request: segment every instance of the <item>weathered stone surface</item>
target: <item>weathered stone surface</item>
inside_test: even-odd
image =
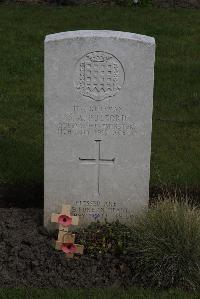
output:
[[[45,214],[45,225],[49,225],[50,216],[52,212],[59,211],[63,203],[72,205],[72,213],[80,215],[82,224],[97,220],[111,220],[118,219],[124,222],[129,222],[133,214],[148,204],[151,140],[151,130],[153,99],[153,88],[155,43],[153,38],[130,33],[111,31],[72,31],[47,36],[45,40],[45,202],[44,206]]]

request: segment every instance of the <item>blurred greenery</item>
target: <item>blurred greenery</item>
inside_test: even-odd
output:
[[[109,7],[64,7],[0,4],[0,58],[1,62],[0,73],[0,109],[1,113],[0,124],[0,184],[6,183],[11,184],[41,184],[43,180],[43,43],[45,35],[57,32],[80,29],[106,29],[127,31],[154,36],[157,43],[155,73],[154,108],[152,143],[151,176],[151,185],[173,184],[194,186],[200,183],[200,142],[199,138],[200,110],[200,91],[199,76],[200,62],[199,58],[200,48],[199,32],[200,24],[200,14],[199,10],[177,9],[172,9]]]

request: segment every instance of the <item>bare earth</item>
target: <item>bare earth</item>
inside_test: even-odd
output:
[[[52,245],[52,238],[42,226],[42,219],[43,211],[38,209],[29,209],[9,208],[11,209],[0,208],[0,267],[1,287],[28,287],[47,288],[51,287],[55,288],[78,287],[116,287],[130,284],[131,276],[129,268],[117,257],[112,256],[109,254],[103,256],[99,254],[92,257],[86,254],[77,259],[69,260],[66,259],[64,253],[55,250]]]

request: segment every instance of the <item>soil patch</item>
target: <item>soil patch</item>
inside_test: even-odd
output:
[[[52,245],[52,236],[42,227],[43,210],[37,209],[20,209],[13,208],[7,209],[1,208],[0,211],[0,268],[1,288],[10,287],[26,287],[47,288],[51,287],[56,288],[76,287],[74,288],[106,287],[117,287],[131,285],[131,271],[127,265],[123,262],[121,258],[110,254],[95,254],[93,257],[86,254],[77,259],[67,260],[64,253],[55,250]]]

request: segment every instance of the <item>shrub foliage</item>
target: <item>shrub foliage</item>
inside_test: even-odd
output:
[[[191,290],[199,289],[200,285],[200,214],[199,210],[191,207],[188,203],[172,201],[168,200],[155,205],[148,210],[136,217],[133,222],[129,227],[118,222],[101,224],[97,222],[78,232],[78,240],[86,246],[86,253],[91,255],[98,254],[109,254],[116,256],[130,268],[132,276],[132,284],[139,284],[146,286],[160,288],[172,288],[176,287]]]
[[[77,239],[81,244],[85,245],[85,252],[91,255],[102,254],[111,253],[109,254],[118,255],[126,253],[125,249],[127,245],[131,246],[132,242],[132,233],[131,228],[116,221],[117,222],[110,223],[106,222],[102,225],[100,222],[92,223],[86,228],[80,229],[77,235]]]

